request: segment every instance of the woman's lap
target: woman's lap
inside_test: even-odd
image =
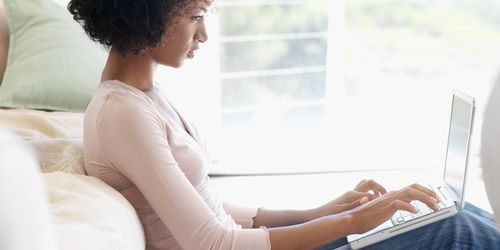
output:
[[[491,215],[480,209],[469,204],[466,204],[465,209],[454,216],[391,238],[370,246],[365,249],[465,249],[500,249],[500,234],[491,220]],[[342,239],[319,249],[335,249],[339,247],[350,249],[344,245],[347,243],[345,239]]]

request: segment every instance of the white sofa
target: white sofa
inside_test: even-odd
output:
[[[0,249],[18,250],[23,249],[66,249],[71,250],[86,249],[145,249],[143,229],[134,209],[121,194],[98,179],[85,175],[83,166],[82,137],[82,125],[83,114],[58,112],[50,112],[21,109],[11,110],[0,110],[0,126],[3,130],[0,134],[0,208],[0,218],[10,218],[10,220],[1,220],[0,229]],[[51,245],[51,236],[55,240],[56,246]]]

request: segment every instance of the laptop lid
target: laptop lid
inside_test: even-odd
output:
[[[473,98],[455,89],[453,92],[451,113],[450,120],[446,154],[444,170],[444,181],[449,188],[454,193],[457,206],[462,210],[465,204],[464,198],[467,172],[467,167],[469,160],[469,152],[470,140],[472,132],[473,121],[475,109],[475,102]]]

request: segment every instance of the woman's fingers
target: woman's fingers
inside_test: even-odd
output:
[[[366,196],[362,198],[361,198],[359,202],[360,206],[361,205],[365,204],[370,201],[370,199]]]
[[[432,190],[421,185],[414,183],[416,184],[411,185],[410,187],[411,187],[427,194],[431,196],[440,202],[441,202],[439,196]]]
[[[437,205],[438,200],[432,196],[427,193],[414,188],[410,186],[403,189],[398,192],[396,192],[395,197],[396,199],[404,201],[408,203],[414,200],[418,200],[424,203],[428,206],[435,211],[439,209]]]
[[[368,202],[377,198],[378,196],[368,192],[350,191],[345,195],[348,195],[348,198],[349,202],[347,203],[345,208],[348,210],[364,204]]]
[[[373,180],[372,188],[373,190],[378,192],[381,195],[383,195],[387,193],[387,191],[383,186],[378,183],[374,181]]]
[[[416,213],[418,212],[416,208],[412,205],[406,202],[399,200],[395,200],[391,202],[389,206],[392,213],[390,214],[394,214],[397,210],[404,210],[412,213]]]
[[[359,200],[363,198],[367,198],[369,201],[374,199],[378,197],[378,196],[372,193],[368,192],[354,191],[350,191],[352,195],[353,199],[351,200]]]
[[[371,179],[369,180],[363,180],[356,186],[354,190],[358,191],[363,192],[373,191],[375,195],[382,195],[387,193],[386,189],[381,185],[375,181]]]

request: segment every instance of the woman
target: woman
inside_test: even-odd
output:
[[[342,244],[346,235],[366,232],[390,218],[396,210],[415,212],[415,208],[408,203],[412,200],[419,200],[436,210],[438,198],[431,190],[416,184],[395,192],[387,193],[382,186],[371,180],[362,182],[341,197],[315,209],[304,211],[275,211],[263,209],[249,209],[222,202],[210,189],[207,169],[211,163],[205,146],[194,128],[179,115],[153,81],[154,72],[158,64],[178,68],[187,59],[194,58],[198,45],[208,40],[204,22],[205,15],[211,4],[208,0],[72,0],[67,8],[81,24],[92,39],[110,47],[109,57],[102,75],[102,81],[85,113],[84,136],[85,167],[88,173],[101,179],[122,193],[135,208],[143,224],[148,249],[309,249],[319,247],[336,240]]]

